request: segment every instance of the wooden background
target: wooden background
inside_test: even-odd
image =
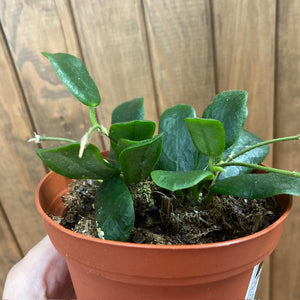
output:
[[[36,130],[39,134],[56,135],[80,139],[89,125],[87,108],[76,102],[57,77],[49,63],[39,52],[67,52],[82,58],[100,90],[103,103],[98,111],[102,124],[109,126],[109,114],[115,106],[125,100],[144,95],[148,119],[157,120],[160,113],[169,106],[178,103],[188,103],[194,105],[200,113],[204,106],[211,101],[215,93],[229,89],[246,89],[249,93],[249,117],[246,127],[264,139],[300,133],[300,1],[296,0],[168,0],[88,0],[0,0],[0,186],[0,271],[0,289],[1,293],[7,271],[16,262],[45,234],[42,222],[35,209],[34,202],[35,186],[47,171],[34,153],[35,145],[26,142]],[[278,248],[269,260],[265,263],[257,297],[266,300],[300,300],[300,199],[295,199],[293,211],[287,222],[284,234]],[[267,163],[274,166],[300,170],[299,142],[281,144],[274,147]],[[108,141],[101,141],[104,150]]]

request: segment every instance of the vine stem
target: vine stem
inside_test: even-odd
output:
[[[286,137],[278,138],[265,141],[258,143],[247,148],[242,150],[239,152],[229,157],[229,160],[226,161],[228,161],[232,160],[242,155],[247,152],[259,147],[270,144],[274,143],[287,141],[294,140],[300,140],[300,134],[298,134],[298,135]]]
[[[70,143],[75,143],[78,141],[70,139],[61,137],[52,137],[42,136],[35,133],[34,134],[34,138],[29,139],[28,142],[32,142],[39,143],[43,141],[60,141]]]
[[[96,115],[96,111],[95,107],[89,107],[89,114],[91,122],[93,126],[98,125],[98,123]]]
[[[216,165],[223,167],[230,166],[237,166],[246,167],[263,171],[268,172],[279,173],[279,174],[291,176],[300,178],[300,174],[299,172],[284,170],[276,168],[268,167],[256,164],[247,163],[239,162],[223,162],[225,163],[220,163]]]
[[[209,158],[208,167],[209,165],[209,170],[212,172],[214,172],[214,157],[210,156]]]
[[[89,129],[82,137],[80,141],[79,159],[80,158],[84,155],[83,154],[85,149],[89,143],[90,138],[93,132],[97,130],[101,134],[108,136],[108,132],[106,128],[102,125],[98,123],[96,115],[96,111],[95,107],[89,107],[89,113],[91,122],[93,126],[89,128]]]
[[[102,125],[98,123],[96,115],[96,109],[93,107],[89,107],[89,113],[91,122],[93,126],[89,129],[88,134],[90,136],[92,132],[96,130],[100,132],[100,133],[105,135],[108,136],[108,132],[106,128]]]

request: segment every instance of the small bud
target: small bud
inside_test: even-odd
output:
[[[84,151],[86,147],[89,143],[89,137],[88,133],[85,133],[81,139],[80,144],[79,157],[80,158],[82,158]]]
[[[31,142],[40,143],[40,135],[39,135],[35,133],[34,134],[34,138],[29,139],[28,142]]]

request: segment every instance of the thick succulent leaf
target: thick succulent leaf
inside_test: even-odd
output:
[[[187,118],[186,120],[186,124],[191,136],[193,142],[197,149],[202,153],[207,156],[220,156],[224,150],[225,144],[225,135],[224,128],[221,122],[213,119]]]
[[[139,141],[152,138],[153,135],[155,130],[156,125],[154,122],[150,121],[143,121],[138,120],[134,121],[121,123],[116,123],[112,125],[111,125],[109,133],[111,144],[112,149],[115,150],[118,143],[119,139],[123,138],[135,141]]]
[[[72,55],[64,53],[59,53],[51,54],[46,52],[42,52],[43,55],[48,58],[50,62],[53,66],[57,74],[60,79],[74,96],[81,102],[86,105],[90,107],[95,107],[99,105],[101,101],[99,91],[96,85],[90,76],[86,68],[80,59]]]
[[[213,181],[214,175],[212,172],[208,171],[197,170],[191,171],[170,171],[160,170],[156,170],[151,172],[151,176],[153,181],[159,186],[163,188],[171,191],[175,191],[185,189],[192,187],[196,185],[203,180],[208,179]]]
[[[256,198],[264,198],[269,197],[280,194],[288,194],[298,196],[300,196],[300,178],[284,175],[276,173],[267,173],[263,174],[245,174],[238,176],[226,178],[226,179],[217,181],[211,188],[211,191],[215,193],[225,194],[240,197],[251,199]]]
[[[163,142],[163,148],[159,163],[158,162],[157,169],[175,171],[184,171],[193,170],[199,158],[199,153],[194,145],[185,123],[185,118],[195,118],[196,114],[193,106],[180,104],[167,109],[161,116],[159,124],[159,133],[164,133]]]
[[[244,126],[247,117],[248,111],[246,106],[248,94],[246,91],[238,90],[232,90],[223,92],[215,96],[212,103],[206,108],[203,114],[203,118],[210,119],[214,119],[219,120],[223,124],[225,132],[226,140],[226,148],[230,147],[238,138]]]
[[[235,154],[248,147],[256,144],[262,142],[260,138],[253,134],[245,130],[243,130],[239,138],[231,147],[227,149],[222,153],[222,157],[223,161],[226,161],[230,155]],[[259,147],[247,152],[231,161],[259,164],[265,159],[269,152],[269,148],[266,144],[265,146]],[[253,170],[251,168],[235,166],[231,166],[229,167],[225,167],[225,172],[223,172],[219,175],[218,180],[224,179],[228,177],[240,175],[245,173],[249,173]]]
[[[126,148],[130,146],[137,145],[137,144],[141,144],[143,142],[139,141],[134,141],[127,139],[125,139],[121,138],[118,142],[114,152],[117,156],[118,158],[119,156],[119,154]]]
[[[129,237],[134,225],[135,219],[134,207],[132,197],[126,185],[118,175],[107,178],[103,181],[96,195],[95,204],[97,232],[104,231],[104,239],[118,241],[126,241]]]
[[[61,147],[49,149],[37,149],[36,152],[43,162],[52,170],[57,173],[69,178],[76,179],[102,179],[113,174],[120,173],[120,171],[111,165],[102,157],[100,152],[98,148],[90,143],[85,150],[82,158],[78,157],[80,147],[80,143],[74,143],[69,145]]]
[[[120,157],[120,163],[125,182],[130,183],[136,183],[148,177],[159,159],[162,149],[162,134],[160,134],[155,137],[151,139],[140,142],[126,148],[121,152]]]
[[[126,122],[137,120],[144,120],[145,113],[144,106],[144,99],[142,98],[137,98],[122,103],[113,110],[111,120],[111,124]]]

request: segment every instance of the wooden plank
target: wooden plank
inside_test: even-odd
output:
[[[1,93],[3,97],[1,101],[1,145],[5,159],[1,161],[1,170],[6,170],[5,174],[1,174],[1,180],[2,189],[1,200],[23,251],[27,252],[45,233],[41,217],[37,214],[34,203],[34,191],[37,184],[45,172],[44,168],[34,152],[36,146],[27,144],[26,140],[33,135],[33,127],[37,130],[39,134],[58,135],[80,139],[88,126],[88,111],[83,111],[82,105],[72,97],[65,87],[61,84],[49,63],[40,53],[41,51],[58,52],[70,52],[76,55],[80,54],[72,23],[66,22],[72,19],[67,1],[22,1],[0,1],[0,19],[9,49],[7,52],[3,38],[1,36]],[[31,116],[34,124],[30,123]],[[11,54],[13,61],[9,60]],[[53,146],[54,142],[47,145]]]
[[[0,204],[0,260],[0,266],[1,270],[0,275],[0,295],[4,294],[3,293],[3,289],[7,273],[10,269],[22,256],[22,254],[18,246],[11,230],[7,222],[8,221],[5,216],[1,203]]]
[[[270,0],[263,1],[257,0],[247,0],[243,1],[227,0],[213,1],[213,12],[215,35],[216,57],[218,91],[233,89],[244,89],[248,91],[249,95],[248,107],[249,109],[249,115],[246,126],[251,131],[255,133],[263,139],[270,139],[273,135],[273,122],[274,78],[275,24],[276,1]],[[271,164],[271,155],[266,163]]]
[[[299,133],[300,123],[299,113],[300,109],[300,66],[299,62],[300,56],[300,21],[299,17],[300,7],[300,2],[296,0],[286,1],[279,0],[278,3],[278,35],[276,92],[275,129],[275,136],[280,136],[291,135]],[[290,300],[300,299],[300,230],[300,198],[295,198],[292,211],[285,225],[285,230],[279,246],[273,256],[271,284],[272,288],[272,300],[279,300],[283,299]],[[300,170],[300,143],[298,142],[276,144],[274,155],[274,163],[277,167],[286,168],[293,170]]]
[[[262,270],[255,297],[255,299],[261,299],[266,300],[270,299],[271,300],[269,297],[270,291],[270,262],[271,258],[269,257],[264,261]]]
[[[54,52],[68,52],[77,56],[81,56],[72,22],[72,17],[67,0],[59,1],[50,0],[48,1],[20,1],[22,0],[8,1],[5,0],[1,2],[1,20],[8,43],[28,105],[30,109],[35,126],[39,134],[51,136],[55,136],[59,135],[76,139],[80,139],[89,125],[88,114],[87,108],[82,106],[70,93],[59,80],[48,60],[40,54],[41,51]],[[52,146],[58,143],[48,143]]]
[[[71,0],[73,10],[85,62],[94,75],[95,80],[100,89],[102,100],[101,106],[98,111],[102,123],[109,128],[110,122],[110,114],[114,107],[124,101],[138,97],[144,97],[145,101],[146,119],[157,121],[157,113],[151,75],[150,65],[140,1],[136,0],[126,1],[91,1]]]
[[[170,106],[180,103],[192,104],[196,109],[198,113],[202,113],[203,109],[212,99],[215,93],[214,70],[210,12],[209,1],[157,1],[145,0],[144,4],[146,25],[148,36],[156,90],[159,103],[159,111],[161,112]]]
[[[34,191],[36,186],[40,179],[44,175],[45,170],[40,161],[34,153],[35,145],[31,145],[26,142],[31,135],[33,130],[26,109],[23,102],[23,98],[15,74],[14,69],[1,32],[0,33],[0,93],[1,97],[0,106],[0,148],[1,156],[0,165],[1,173],[0,171],[1,192],[0,199],[23,251],[24,252],[28,251],[45,233],[41,218],[36,211],[34,201]]]
[[[234,89],[244,89],[248,91],[249,95],[248,107],[249,109],[249,116],[245,127],[256,134],[263,139],[269,139],[273,137],[274,68],[275,38],[275,28],[276,2],[271,0],[262,1],[256,0],[234,1],[236,0],[221,0],[212,2],[215,36],[216,65],[217,67],[216,72],[218,91]],[[269,263],[267,262],[264,267],[256,297],[264,299],[269,299]],[[271,165],[272,163],[272,151],[266,162]]]
[[[300,209],[298,204],[300,199],[294,199],[294,203],[292,211],[285,224],[284,231],[279,244],[272,256],[272,262],[271,269],[272,271],[270,280],[271,288],[271,300],[278,300],[284,299],[288,300],[296,300],[300,299],[300,289],[299,285],[300,279],[300,242],[299,244],[300,236],[299,231],[300,223],[299,219],[300,213]]]

